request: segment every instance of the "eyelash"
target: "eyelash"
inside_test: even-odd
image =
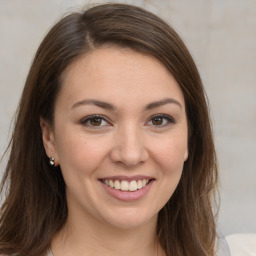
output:
[[[107,120],[104,116],[100,115],[90,115],[86,117],[81,120],[81,124],[82,124],[86,126],[97,128],[98,127],[102,127],[102,125],[100,125],[96,126],[98,125],[93,125],[90,123],[89,122],[96,118],[101,120],[101,122],[104,121],[108,123],[108,125],[103,125],[104,126],[109,126],[109,121],[107,121]]]
[[[163,122],[164,118],[166,121],[166,123],[165,124],[157,125],[151,124],[157,128],[165,127],[166,126],[170,124],[175,124],[175,122],[174,118],[168,115],[164,114],[157,114],[152,116],[149,118],[149,122],[148,120],[147,123],[152,122],[153,119],[156,118],[161,118]]]
[[[112,125],[110,123],[104,116],[100,115],[89,115],[81,120],[80,123],[85,126],[97,128],[99,127],[99,128],[103,126],[108,126]],[[164,123],[163,119],[164,120],[166,120],[166,123],[158,125],[155,125],[152,123],[152,126],[159,128],[166,126],[170,124],[175,124],[175,122],[174,118],[168,115],[164,114],[158,114],[151,116],[146,123],[147,124],[153,121],[154,118],[161,118]],[[100,125],[92,125],[91,121],[93,121],[93,119],[99,119],[100,121]],[[109,124],[106,125],[101,125],[102,123],[102,121],[104,121]]]

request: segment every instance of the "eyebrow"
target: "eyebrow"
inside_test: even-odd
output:
[[[146,110],[150,110],[155,108],[160,107],[167,104],[174,104],[178,106],[182,109],[182,107],[181,102],[180,104],[177,100],[170,98],[165,98],[165,99],[157,101],[150,103],[147,105],[146,106],[144,109],[146,112]]]
[[[84,105],[95,105],[101,108],[113,111],[115,111],[117,108],[113,105],[109,103],[103,101],[92,99],[85,99],[75,103],[71,108],[73,109]],[[147,111],[155,108],[160,107],[167,104],[174,104],[182,108],[182,105],[177,100],[170,98],[165,98],[165,99],[153,102],[145,106],[144,111]]]
[[[117,109],[116,108],[115,106],[111,104],[106,102],[93,99],[85,99],[75,103],[72,107],[72,109],[73,109],[80,106],[87,105],[95,105],[104,109],[111,110],[113,111]]]

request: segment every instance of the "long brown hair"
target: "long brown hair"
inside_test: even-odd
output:
[[[66,222],[68,211],[65,195],[65,185],[60,168],[53,170],[48,164],[48,159],[43,146],[39,121],[40,116],[52,124],[53,120],[55,102],[61,87],[61,76],[67,67],[81,55],[107,44],[116,45],[120,47],[128,47],[136,51],[153,55],[164,64],[174,76],[182,89],[185,100],[187,117],[189,126],[189,157],[185,164],[180,182],[176,190],[165,206],[159,213],[157,228],[158,238],[167,256],[213,256],[216,236],[216,229],[214,215],[212,211],[217,180],[217,169],[215,152],[206,98],[201,80],[195,64],[185,45],[175,31],[162,20],[153,14],[138,7],[122,4],[103,4],[89,9],[80,13],[73,13],[61,19],[48,33],[41,44],[36,54],[28,75],[17,113],[16,121],[10,145],[10,157],[3,178],[1,186],[1,193],[6,192],[6,198],[1,208],[0,227],[0,253],[31,256],[44,254],[50,246],[51,240],[54,235]]]

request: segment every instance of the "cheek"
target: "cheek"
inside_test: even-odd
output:
[[[158,172],[158,198],[161,198],[155,203],[157,204],[156,208],[160,210],[168,201],[172,196],[179,183],[182,174],[184,161],[184,154],[186,151],[186,142],[178,141],[170,140],[154,148],[155,152],[155,161],[157,164],[158,170],[162,170]]]
[[[187,152],[187,142],[185,138],[185,136],[181,138],[183,139],[177,138],[175,138],[167,139],[160,144],[156,145],[155,143],[154,151],[155,153],[156,161],[162,166],[162,170],[167,173],[165,174],[171,174],[177,172],[181,172],[183,167],[184,161],[186,160]]]
[[[66,173],[71,171],[73,176],[75,174],[80,175],[89,174],[93,173],[96,168],[101,164],[105,157],[107,151],[106,147],[107,143],[97,143],[97,140],[91,140],[87,138],[86,139],[84,135],[68,133],[71,135],[69,136],[63,136],[57,141],[59,141],[57,150],[60,164],[62,171]]]
[[[91,198],[95,190],[94,187],[98,172],[97,171],[104,161],[107,149],[102,144],[98,145],[97,143],[82,138],[78,139],[74,136],[64,140],[59,145],[59,157],[62,174],[66,184],[67,194],[67,200],[69,201],[69,205],[73,203],[77,204],[79,207],[83,205],[83,198],[87,198],[85,199],[92,204]]]

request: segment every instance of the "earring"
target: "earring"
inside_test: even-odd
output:
[[[55,165],[55,158],[54,157],[50,157],[49,160],[49,164],[54,167]]]

